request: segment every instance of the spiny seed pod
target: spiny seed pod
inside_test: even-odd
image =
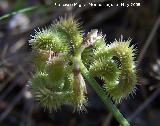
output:
[[[35,68],[35,74],[31,80],[31,88],[33,93],[35,97],[40,103],[40,104],[49,109],[53,109],[57,110],[59,108],[64,104],[69,104],[73,105],[75,110],[83,110],[86,103],[86,95],[85,97],[86,91],[85,82],[81,73],[76,73],[76,71],[79,71],[79,67],[77,67],[77,63],[73,58],[77,51],[79,49],[83,39],[82,34],[77,22],[71,17],[67,19],[61,19],[53,25],[47,29],[39,30],[32,38],[29,42],[31,44],[33,51],[33,61]]]
[[[90,67],[90,72],[95,76],[99,77],[104,80],[105,84],[104,85],[104,89],[105,87],[107,92],[116,103],[120,102],[121,100],[127,97],[131,94],[134,93],[136,88],[135,87],[137,81],[136,78],[136,72],[134,60],[135,52],[136,51],[132,45],[130,48],[130,41],[132,40],[123,41],[122,39],[119,41],[115,40],[115,42],[109,45],[105,48],[103,50],[99,50],[95,52],[95,57],[96,59]]]
[[[133,92],[134,92],[136,83],[136,73],[134,61],[134,56],[135,50],[132,45],[130,48],[130,40],[126,41],[120,40],[108,45],[105,44],[105,37],[99,31],[95,29],[90,32],[85,36],[82,35],[82,31],[79,24],[72,17],[67,18],[62,18],[48,28],[42,30],[36,31],[35,36],[32,36],[32,39],[28,42],[31,44],[33,51],[33,60],[35,71],[34,75],[31,80],[31,88],[32,92],[39,103],[50,110],[54,109],[56,110],[60,108],[64,104],[69,104],[73,106],[75,110],[79,111],[84,110],[87,103],[86,93],[87,93],[85,81],[83,76],[80,70],[79,60],[83,60],[82,61],[89,71],[92,76],[101,78],[104,82],[103,88],[105,88],[107,92],[115,102],[119,102],[122,99],[126,97]]]

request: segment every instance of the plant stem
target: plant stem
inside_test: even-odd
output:
[[[91,86],[95,91],[100,98],[106,106],[109,111],[112,112],[117,121],[119,122],[121,126],[130,126],[129,122],[125,119],[116,106],[114,105],[110,99],[99,85],[96,81],[89,73],[89,72],[82,62],[80,58],[79,61],[78,59],[80,65],[80,69],[83,75],[89,83]]]
[[[22,9],[21,9],[17,11],[12,12],[8,14],[6,14],[0,17],[0,20],[2,20],[14,15],[18,13],[24,13],[35,10],[36,9],[40,7],[41,6],[36,5],[38,6],[33,6]]]

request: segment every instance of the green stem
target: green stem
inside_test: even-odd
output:
[[[14,15],[17,13],[24,13],[35,10],[36,9],[40,7],[38,4],[37,6],[33,6],[22,9],[21,9],[17,11],[12,12],[8,14],[6,14],[0,17],[0,20],[2,20]]]
[[[91,86],[95,91],[100,98],[106,106],[109,111],[113,113],[114,116],[120,124],[122,126],[130,126],[129,122],[126,120],[117,108],[112,102],[108,96],[106,94],[95,80],[89,73],[89,72],[80,59],[79,58],[80,69],[83,75],[89,83]]]

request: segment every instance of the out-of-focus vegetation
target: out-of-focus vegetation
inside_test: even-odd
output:
[[[24,126],[67,126],[65,125],[74,126],[116,126],[118,124],[110,113],[105,108],[93,90],[88,85],[87,89],[89,93],[89,103],[87,107],[88,112],[84,114],[73,113],[73,108],[70,106],[63,106],[61,111],[56,112],[45,110],[39,106],[26,86],[29,79],[32,75],[31,48],[28,44],[29,36],[35,30],[41,29],[43,27],[48,27],[56,19],[60,16],[63,16],[73,14],[82,24],[83,28],[87,32],[91,29],[97,28],[102,30],[102,32],[106,34],[106,40],[108,43],[116,38],[119,39],[122,33],[125,39],[132,38],[132,44],[136,44],[138,49],[137,56],[138,78],[139,85],[135,95],[118,105],[119,109],[128,119],[132,125],[141,126],[159,126],[160,110],[160,66],[160,47],[159,43],[160,39],[159,33],[160,23],[160,0],[153,0],[137,1],[141,3],[141,7],[105,7],[107,6],[95,7],[88,6],[82,7],[74,6],[66,7],[62,7],[54,6],[54,3],[59,1],[45,0],[1,0],[0,3],[0,75],[0,126],[18,126],[16,125]],[[100,4],[113,3],[109,0],[101,0]],[[75,3],[87,3],[87,0],[76,0]],[[121,2],[127,3],[127,0],[122,0]],[[97,79],[98,83],[102,81]],[[65,4],[65,1],[61,2]],[[93,2],[98,2],[97,0]]]

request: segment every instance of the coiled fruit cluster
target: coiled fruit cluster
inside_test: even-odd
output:
[[[40,104],[45,107],[49,109],[53,109],[57,110],[59,108],[64,104],[70,104],[74,106],[75,110],[84,110],[87,102],[87,98],[86,95],[87,93],[85,81],[83,75],[81,74],[80,67],[78,60],[82,60],[82,61],[89,71],[92,76],[101,78],[104,82],[103,88],[105,88],[107,93],[110,95],[113,100],[117,102],[126,97],[134,91],[136,82],[136,73],[134,61],[134,54],[135,50],[132,45],[130,48],[130,40],[124,41],[122,40],[113,42],[113,43],[106,46],[104,36],[95,29],[90,32],[85,36],[83,36],[83,32],[77,22],[72,16],[68,18],[62,18],[48,28],[42,30],[36,31],[35,36],[32,36],[32,39],[28,42],[31,44],[33,51],[33,61],[35,73],[31,79],[31,89],[33,94]]]

